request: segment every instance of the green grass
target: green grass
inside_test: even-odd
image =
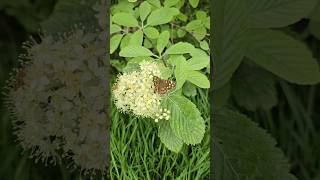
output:
[[[137,118],[119,113],[114,107],[111,110],[112,117],[111,122],[110,157],[111,155],[110,179],[128,179],[132,180],[139,179],[183,179],[198,180],[209,179],[210,159],[210,145],[209,130],[207,125],[207,130],[205,137],[200,145],[189,147],[185,146],[180,153],[174,153],[165,148],[157,135],[157,126],[151,119],[137,119]],[[198,95],[191,99],[198,107],[208,125],[209,119],[209,112],[208,91],[198,90]]]
[[[196,180],[209,179],[210,157],[209,159],[210,150],[209,127],[207,124],[207,132],[202,144],[192,147],[185,146],[180,154],[176,154],[166,149],[157,136],[157,126],[153,121],[145,119],[137,119],[120,113],[113,109],[112,113],[110,149],[110,166],[110,179],[185,179]],[[35,164],[33,160],[28,158],[28,153],[22,154],[22,150],[19,145],[15,140],[7,110],[3,105],[1,100],[0,117],[0,156],[2,163],[0,170],[0,179],[9,180],[25,180],[60,179],[65,180],[76,179],[80,179],[79,173],[75,172],[71,173],[64,165],[50,165],[46,167],[41,163]],[[199,90],[198,95],[191,99],[198,107],[207,123],[209,122],[209,105],[207,91]],[[3,78],[0,84],[4,85],[4,80],[8,78],[8,74],[11,68],[15,67],[16,64],[11,65],[2,61],[1,67],[7,70],[0,72]]]
[[[251,115],[255,121],[256,121],[277,139],[278,145],[285,153],[290,161],[292,171],[299,179],[308,180],[315,180],[320,178],[320,147],[319,143],[320,135],[319,129],[320,125],[319,120],[320,115],[317,109],[319,108],[317,90],[318,86],[305,87],[297,86],[281,81],[279,86],[280,100],[279,105],[271,110],[262,110],[252,113]]]
[[[110,157],[110,179],[191,179],[209,179],[210,157],[210,137],[208,128],[203,141],[200,145],[192,147],[185,146],[180,154],[176,154],[171,152],[164,147],[157,136],[157,129],[156,124],[146,119],[137,119],[126,115],[120,114],[113,109],[111,122]],[[319,86],[303,87],[299,87],[291,84],[281,83],[278,88],[279,98],[279,104],[271,110],[261,110],[254,112],[247,112],[250,116],[276,138],[278,145],[285,153],[292,165],[292,171],[299,179],[306,180],[315,180],[320,179],[320,146],[319,142],[320,136],[320,122],[319,101],[320,97]],[[35,164],[33,160],[29,159],[26,154],[21,154],[22,150],[15,141],[15,137],[12,134],[12,128],[8,113],[3,105],[2,96],[0,96],[0,157],[1,161],[0,172],[0,180],[41,180],[60,179],[64,180],[81,179],[78,172],[70,173],[68,169],[63,165],[54,166],[50,164],[47,168],[42,164]],[[0,26],[5,35],[0,37],[0,87],[3,87],[4,81],[8,78],[8,74],[12,68],[17,66],[17,56],[21,51],[20,44],[26,37],[26,32],[11,19],[5,16],[0,16]],[[196,97],[191,99],[198,107],[207,123],[209,122],[209,105],[207,92],[201,90]],[[319,52],[319,41],[316,42],[316,48],[312,52]]]

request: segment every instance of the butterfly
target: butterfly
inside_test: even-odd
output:
[[[153,77],[153,81],[155,88],[155,92],[159,93],[160,94],[164,94],[171,90],[172,89],[176,87],[176,83],[173,81],[169,80],[165,80],[160,78],[156,76]]]

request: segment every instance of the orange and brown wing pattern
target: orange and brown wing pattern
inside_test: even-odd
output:
[[[159,93],[160,94],[164,94],[166,93],[172,89],[176,87],[176,83],[173,81],[169,80],[165,80],[160,78],[156,76],[154,76],[153,79],[154,84],[155,88],[155,92]]]

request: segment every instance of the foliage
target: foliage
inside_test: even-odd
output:
[[[176,141],[172,141],[168,138],[174,138],[167,129],[163,132],[161,128],[165,128],[169,126],[168,121],[159,121],[159,123],[167,123],[159,128],[159,133],[165,133],[159,138],[157,134],[158,124],[152,123],[148,120],[139,121],[135,116],[120,113],[116,108],[112,107],[110,111],[112,119],[110,137],[110,162],[109,179],[119,180],[120,179],[184,179],[207,180],[209,179],[210,157],[210,134],[207,130],[200,145],[194,146],[183,146],[181,141],[181,149],[178,154],[170,150],[171,145],[174,149],[178,144],[169,144]],[[209,113],[208,90],[200,90],[191,100],[198,108],[206,122],[209,122]],[[169,142],[165,145],[162,141],[169,140]],[[159,140],[164,136],[164,140]]]
[[[198,10],[199,1],[193,1],[185,2],[181,0],[149,1],[141,1],[131,2],[122,0],[111,6],[111,22],[110,29],[111,33],[110,46],[110,50],[113,66],[122,73],[127,71],[129,66],[132,72],[139,66],[133,66],[143,60],[147,60],[157,62],[161,68],[161,77],[165,79],[176,80],[176,86],[174,90],[164,95],[161,106],[168,109],[172,112],[169,122],[159,122],[159,136],[162,142],[172,151],[179,152],[183,144],[198,144],[202,141],[205,131],[205,122],[197,108],[185,95],[190,96],[189,89],[200,88],[209,88],[210,84],[207,76],[210,58],[208,46],[210,25],[210,19],[208,16],[208,9]],[[202,3],[206,8],[206,3]]]
[[[296,179],[288,173],[289,167],[280,150],[276,148],[274,140],[251,122],[250,118],[268,125],[268,130],[274,130],[279,123],[276,115],[272,113],[272,108],[280,108],[278,85],[286,81],[299,85],[317,85],[320,81],[319,65],[314,53],[292,29],[289,25],[308,17],[311,12],[310,31],[314,32],[315,25],[312,19],[315,19],[317,11],[315,5],[320,2],[316,0],[298,1],[274,1],[264,0],[260,1],[252,0],[228,0],[212,2],[213,19],[212,30],[215,38],[212,40],[213,58],[216,69],[213,95],[216,100],[214,107],[216,114],[213,126],[216,133],[214,138],[214,152],[218,153],[215,157],[215,179]],[[237,111],[250,115],[249,119]],[[268,116],[263,115],[259,112],[268,112]],[[310,123],[309,118],[304,117],[305,121]],[[285,120],[282,115],[279,120]],[[222,113],[217,110],[222,108]],[[306,33],[305,38],[310,34]]]
[[[27,31],[31,33],[35,33],[39,30],[40,26],[40,22],[47,18],[48,16],[51,12],[54,5],[54,0],[44,1],[38,0],[32,1],[26,0],[14,1],[6,0],[2,0],[0,3],[0,10],[4,11],[7,15],[11,16],[16,18],[26,30]]]
[[[58,164],[61,168],[61,173],[64,179],[71,174],[65,171],[65,162],[70,170],[79,170],[81,176],[89,175],[105,176],[107,167],[107,156],[105,152],[108,147],[105,122],[106,112],[104,107],[106,91],[106,64],[102,59],[105,53],[104,42],[100,34],[102,30],[98,25],[98,16],[91,15],[95,21],[95,31],[85,27],[79,27],[75,30],[73,25],[67,27],[61,26],[51,31],[45,28],[55,27],[58,19],[67,11],[70,4],[61,1],[57,5],[58,9],[43,25],[44,35],[30,40],[24,44],[23,48],[26,52],[20,56],[21,63],[19,68],[14,69],[8,82],[6,89],[7,100],[6,104],[9,111],[16,140],[22,147],[24,153],[29,154],[29,158],[34,158],[36,162],[41,161],[46,165],[51,164]],[[25,166],[31,163],[23,156],[22,161],[17,169],[18,177],[24,173]],[[79,24],[79,19],[70,18],[64,22],[70,25]],[[86,8],[96,13],[89,4],[81,4]],[[74,9],[78,8],[80,4],[74,4]],[[71,109],[78,111],[73,113]],[[74,131],[76,126],[79,130]],[[78,96],[77,101],[74,95]],[[84,113],[85,109],[90,110]],[[17,154],[13,153],[12,158]]]
[[[218,164],[222,164],[215,170],[217,179],[273,179],[271,180],[296,179],[292,175],[287,173],[289,165],[280,149],[274,147],[276,143],[274,139],[272,138],[243,115],[239,113],[229,110],[217,110],[215,118],[217,119],[213,125],[216,136],[214,140],[217,151],[219,158],[216,160]],[[238,127],[235,129],[230,129],[230,127]]]
[[[54,5],[54,10],[50,16],[46,20],[41,22],[41,29],[44,33],[56,35],[57,34],[62,34],[73,30],[75,25],[81,26],[77,28],[85,29],[87,31],[91,31],[97,28],[97,22],[95,18],[96,12],[92,7],[99,1],[95,0],[85,0],[81,1],[73,0],[60,0]],[[82,26],[86,28],[82,28]]]
[[[259,127],[264,128],[276,138],[278,145],[290,159],[291,171],[300,179],[319,179],[319,148],[318,141],[320,137],[318,119],[320,115],[318,111],[319,89],[317,84],[319,53],[320,41],[319,14],[320,2],[316,0],[292,0],[284,1],[254,0],[227,0],[225,1],[211,1],[213,22],[211,48],[215,66],[214,98],[211,105],[215,108],[220,107],[224,109],[217,114],[217,120],[213,126],[217,132],[215,137],[210,137],[214,142],[213,154],[223,159],[214,159],[214,176],[237,179],[237,175],[249,179],[261,179],[276,175],[285,179],[293,178],[288,173],[288,165],[279,149],[274,148],[276,142]],[[207,126],[201,145],[190,147],[185,146],[179,147],[179,142],[166,137],[173,137],[169,130],[164,132],[155,125],[144,121],[136,123],[135,118],[121,114],[114,110],[112,115],[111,140],[111,158],[110,179],[138,179],[142,177],[152,179],[156,178],[207,179],[209,171],[209,135]],[[199,12],[194,14],[194,8],[207,8],[208,1],[185,0],[184,14],[177,15],[174,21],[179,21],[183,27],[175,29],[165,24],[144,29],[142,36],[149,38],[141,45],[152,51],[152,58],[167,49],[164,44],[172,39],[177,43],[181,41],[190,43],[200,51],[194,52],[194,57],[187,53],[183,55],[187,62],[195,62],[193,70],[198,71],[198,66],[204,74],[210,70],[201,68],[207,65],[208,57],[203,55],[203,50],[208,55],[208,39],[197,41],[208,32],[208,17]],[[1,123],[0,154],[3,161],[0,171],[0,178],[7,179],[79,179],[79,173],[71,174],[62,166],[46,168],[40,164],[36,165],[25,157],[20,155],[20,150],[14,143],[7,112],[1,107]],[[21,30],[12,24],[12,19],[9,24],[0,23],[7,37],[1,36],[1,46],[0,77],[1,83],[8,78],[8,69],[17,66],[16,60],[20,42],[26,37],[21,37]],[[30,32],[35,32],[38,23],[46,17],[35,15],[35,7],[30,5],[41,1],[25,1],[2,1],[0,6],[2,10],[14,17]],[[116,55],[129,43],[134,28],[125,29],[126,33],[120,33],[121,26],[113,24],[110,29],[115,38],[113,48],[112,65],[119,72],[129,71],[136,68],[135,64],[140,61],[139,58],[123,58]],[[192,101],[202,114],[205,124],[209,123],[207,95],[190,81],[185,82],[180,91]],[[84,1],[58,0],[62,7],[65,5],[69,8],[55,8],[56,18],[49,18],[57,23],[59,18],[74,15],[68,20],[72,25],[74,20],[81,23],[81,18],[76,18],[79,14],[89,18],[93,16],[72,12],[77,10],[78,2]],[[126,12],[135,8],[141,1],[129,0],[131,4],[124,1],[116,9]],[[179,154],[168,151],[159,141],[155,133],[158,129],[161,141],[169,140],[166,146],[174,148],[178,144]],[[61,26],[55,25],[42,28],[50,33],[59,32]],[[151,11],[162,4],[158,0],[146,0],[151,6]],[[175,7],[179,7],[180,1],[172,0],[161,2],[169,7],[176,2]],[[263,160],[267,157],[277,160],[278,164],[272,162],[266,167]],[[48,13],[52,5],[42,5],[39,11]],[[163,67],[168,79],[172,74],[172,69]],[[141,12],[144,22],[148,22],[146,12]],[[80,6],[81,12],[88,12],[89,7]],[[134,14],[139,23],[140,12],[135,10]],[[141,30],[134,37],[141,39]],[[307,71],[299,66],[309,67],[312,71]],[[257,143],[267,149],[258,149]],[[158,46],[154,39],[161,39]],[[251,120],[256,121],[260,126],[256,126]],[[309,85],[305,86],[296,85],[296,83]],[[226,106],[234,110],[225,110]],[[249,44],[251,51],[246,51]],[[147,4],[143,9],[149,10]],[[200,27],[202,21],[207,23]],[[160,127],[168,127],[168,123]],[[279,170],[271,171],[280,166]],[[180,83],[185,80],[182,76]],[[50,32],[51,28],[56,30]],[[238,149],[232,148],[236,145]]]

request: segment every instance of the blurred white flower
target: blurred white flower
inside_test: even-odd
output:
[[[107,168],[107,154],[108,148],[106,118],[107,72],[107,66],[104,60],[105,53],[104,42],[99,39],[99,32],[96,33],[96,37],[81,30],[77,30],[69,35],[54,41],[51,37],[43,37],[41,43],[34,42],[27,45],[27,53],[24,57],[25,61],[20,70],[13,75],[8,84],[8,89],[7,98],[8,106],[13,118],[14,131],[17,136],[19,142],[25,151],[31,153],[30,157],[34,157],[36,162],[41,161],[46,164],[51,163],[59,163],[65,160],[72,160],[71,168],[78,168],[84,173],[92,173],[99,172],[105,175]],[[18,78],[19,73],[23,75]]]

